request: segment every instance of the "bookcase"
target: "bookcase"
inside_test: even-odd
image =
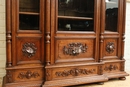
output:
[[[83,84],[93,83],[97,82],[102,83],[110,79],[114,78],[118,78],[121,80],[125,80],[125,76],[129,76],[125,71],[124,47],[125,35],[125,18],[126,0],[6,0],[6,35],[7,39],[6,44],[7,50],[6,71],[6,75],[4,79],[4,86],[7,87],[59,87],[76,85]]]

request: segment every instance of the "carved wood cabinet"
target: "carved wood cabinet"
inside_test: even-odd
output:
[[[6,44],[7,50],[7,54],[6,75],[4,79],[4,86],[7,87],[56,87],[67,86],[99,82],[104,82],[110,79],[115,78],[125,79],[128,74],[124,70],[125,63],[124,54],[125,25],[125,18],[126,0],[6,0],[6,23],[7,27],[6,28],[7,46]]]

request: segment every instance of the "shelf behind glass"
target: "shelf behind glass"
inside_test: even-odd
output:
[[[39,30],[39,15],[32,15],[20,14],[19,17],[19,29],[22,30]]]
[[[93,25],[94,27],[93,23],[94,25],[93,20],[84,20],[80,19],[76,20],[68,19],[63,19],[59,18],[58,21],[58,30],[61,31],[93,31]]]

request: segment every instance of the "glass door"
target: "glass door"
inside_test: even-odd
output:
[[[40,0],[19,0],[19,29],[22,30],[39,30],[39,19],[40,9],[39,11],[40,5]]]
[[[94,0],[58,0],[58,31],[94,31]]]
[[[105,31],[108,32],[117,32],[118,16],[118,5],[119,1],[117,0],[106,0],[106,21],[105,19],[106,22],[105,27]]]

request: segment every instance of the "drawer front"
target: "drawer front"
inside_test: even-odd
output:
[[[95,66],[97,65],[93,66],[79,66],[75,67],[77,66],[73,67],[67,67],[53,68],[47,68],[46,71],[46,76],[47,76],[46,80],[51,80],[66,79],[70,78],[79,77],[90,76],[99,74],[98,69],[100,69],[100,66]]]
[[[15,82],[22,82],[25,81],[23,82],[30,81],[38,81],[43,80],[44,76],[44,72],[43,68],[37,68],[35,69],[19,69],[7,70],[7,81],[8,83]]]
[[[124,64],[122,63],[105,63],[105,65],[103,67],[103,71],[104,73],[108,73],[119,72],[121,69],[121,64]]]
[[[94,61],[96,59],[95,57],[96,53],[95,55],[96,51],[95,53],[96,47],[96,43],[95,39],[91,39],[85,38],[78,39],[74,38],[75,39],[60,38],[56,38],[55,55],[56,53],[55,57],[55,61],[56,63],[59,62],[68,62],[83,61],[89,61],[87,60],[92,61]]]

